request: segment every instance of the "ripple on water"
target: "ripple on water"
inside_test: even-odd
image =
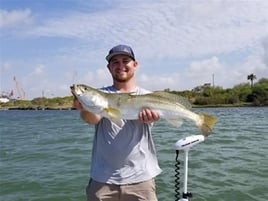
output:
[[[85,187],[88,181],[88,169],[90,161],[93,127],[89,127],[81,121],[77,111],[0,111],[1,144],[0,149],[0,200],[7,201],[70,201],[85,200]],[[213,132],[207,140],[192,148],[189,153],[189,171],[188,190],[193,193],[193,201],[225,201],[230,200],[241,201],[268,201],[268,181],[268,163],[267,159],[268,151],[267,146],[268,138],[267,131],[268,107],[263,108],[210,108],[194,109],[198,112],[201,111],[215,115],[218,119]],[[175,176],[175,151],[173,147],[176,141],[190,135],[200,134],[199,130],[190,122],[186,122],[179,128],[173,127],[163,120],[159,120],[153,128],[153,136],[156,147],[160,165],[163,171],[156,179],[158,197],[159,201],[175,200],[174,194]],[[183,176],[184,152],[180,151],[179,158],[181,165],[181,193],[183,186]]]

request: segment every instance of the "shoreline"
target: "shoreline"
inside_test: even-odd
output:
[[[63,107],[65,106],[59,107],[48,107],[50,106],[44,107],[40,106],[34,107],[17,107],[13,106],[15,107],[0,107],[0,111],[3,110],[77,110],[74,108],[69,106]],[[237,107],[267,107],[267,105],[260,106],[256,106],[251,104],[237,104],[233,105],[229,104],[231,105],[193,105],[192,108],[224,108]]]
[[[76,110],[75,108],[69,107],[0,107],[0,111],[3,110]]]

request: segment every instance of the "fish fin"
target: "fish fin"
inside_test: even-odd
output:
[[[176,118],[178,119],[166,119],[166,121],[175,127],[177,127],[177,128],[181,126],[183,122],[183,120],[181,119]]]
[[[200,125],[199,124],[199,128],[200,128],[203,135],[207,137],[212,130],[214,125],[216,122],[216,118],[213,116],[208,114],[202,113],[200,113],[199,116],[200,116],[202,121]]]
[[[123,123],[121,119],[119,118],[121,114],[120,111],[114,108],[104,108],[104,112],[108,115],[109,120],[118,126],[121,127],[123,126]]]
[[[182,106],[187,109],[191,109],[192,107],[192,106],[188,99],[184,97],[177,94],[167,92],[163,91],[155,91],[152,93],[149,94],[157,97],[158,97],[170,99],[171,101],[175,101],[177,103],[181,106]]]
[[[107,115],[108,113],[108,116],[115,119],[119,119],[121,113],[120,112],[120,111],[114,108],[110,108],[108,107],[109,108],[104,108],[104,111]]]

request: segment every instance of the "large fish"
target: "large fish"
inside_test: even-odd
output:
[[[192,120],[195,124],[201,131],[204,136],[208,136],[212,129],[216,121],[216,118],[208,114],[202,113],[198,114],[191,111],[191,105],[187,99],[181,96],[162,91],[158,91],[142,95],[135,95],[132,93],[107,93],[88,86],[81,84],[74,84],[71,88],[72,93],[79,101],[82,105],[84,109],[94,113],[100,114],[102,116],[108,118],[119,126],[121,126],[121,119],[131,120],[138,119],[138,115],[141,110],[147,108],[157,111],[160,117],[165,119],[174,126],[178,127],[182,124],[183,120]]]

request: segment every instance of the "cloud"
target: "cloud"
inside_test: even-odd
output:
[[[243,73],[243,77],[246,78],[248,74],[254,73],[257,77],[257,79],[263,78],[267,78],[268,76],[268,68],[267,64],[263,62],[263,57],[260,55],[250,55],[245,61],[238,69],[239,72]],[[246,79],[245,80],[246,82]]]
[[[174,73],[170,74],[164,74],[160,76],[160,75],[155,74],[151,73],[153,74],[141,73],[143,74],[137,74],[137,81],[138,85],[142,87],[145,86],[149,89],[152,90],[161,90],[170,88],[171,89],[177,89],[183,87],[180,85],[179,78],[180,78],[179,74]]]
[[[263,52],[263,61],[267,68],[268,68],[268,36],[264,38],[262,42]]]
[[[189,67],[187,72],[187,76],[190,81],[187,85],[192,87],[201,85],[205,83],[209,83],[213,84],[213,81],[215,86],[220,86],[226,88],[230,88],[238,84],[247,82],[246,76],[252,73],[256,74],[258,79],[268,77],[268,67],[264,63],[261,55],[257,54],[246,56],[243,60],[236,63],[229,63],[216,57],[213,57],[209,59],[201,60],[192,62]]]
[[[9,28],[13,28],[12,33],[18,32],[14,37],[23,35],[26,42],[25,54],[19,54],[28,66],[35,66],[40,64],[32,73],[31,81],[25,88],[35,87],[37,91],[43,88],[47,88],[51,91],[56,91],[60,95],[69,94],[69,85],[75,82],[83,83],[98,87],[112,83],[109,73],[105,67],[106,63],[104,58],[109,48],[120,43],[125,43],[132,46],[139,61],[142,61],[143,68],[137,75],[138,84],[152,90],[159,90],[165,88],[180,90],[189,89],[208,82],[212,82],[212,75],[215,75],[215,84],[226,87],[245,81],[245,76],[250,72],[263,76],[267,76],[268,32],[267,26],[268,18],[268,1],[263,0],[255,1],[179,1],[175,0],[163,1],[138,1],[125,3],[124,1],[117,0],[116,3],[108,1],[96,1],[88,3],[84,1],[78,10],[76,6],[70,10],[68,6],[61,8],[52,7],[60,12],[47,12],[51,5],[44,7],[44,11],[33,9],[25,9],[9,11],[5,10],[0,10],[0,27],[5,28],[10,33]],[[13,59],[17,61],[17,66],[23,66],[18,59],[15,55]],[[29,25],[24,29],[15,29],[21,25]],[[35,78],[43,76],[44,82]],[[26,73],[24,69],[20,76]],[[31,49],[27,54],[27,48]],[[59,74],[65,76],[55,76]]]
[[[7,62],[4,62],[1,67],[1,73],[4,72],[9,71],[7,70],[11,69],[12,66],[11,63]]]
[[[214,83],[213,78],[218,75],[222,74],[224,67],[222,63],[221,64],[219,60],[217,57],[213,56],[213,57],[208,59],[196,61],[191,62],[191,63],[186,73],[187,79],[191,80],[192,86],[193,87],[202,85],[206,83],[210,83],[212,86]]]
[[[32,16],[31,10],[29,9],[26,9],[22,10],[14,10],[10,11],[4,10],[0,10],[0,28],[6,28],[17,27],[19,26],[31,24],[33,19]]]
[[[98,55],[103,54],[103,50],[119,43],[126,43],[133,46],[140,58],[157,59],[184,58],[206,56],[210,54],[222,54],[244,48],[248,48],[253,46],[264,37],[268,35],[268,31],[263,27],[266,27],[268,18],[267,14],[268,4],[264,1],[254,2],[238,1],[240,2],[226,1],[212,1],[206,4],[204,1],[184,2],[171,1],[167,2],[161,1],[152,4],[145,1],[139,1],[139,4],[116,4],[110,9],[99,10],[95,12],[70,12],[64,16],[49,17],[25,32],[30,36],[55,37],[60,37],[81,42],[82,48],[70,49],[65,52],[68,56],[85,54],[81,51],[87,52],[88,56],[94,58]],[[91,51],[94,46],[95,50]]]
[[[204,75],[211,74],[216,71],[219,71],[221,69],[221,65],[218,58],[214,56],[215,57],[213,57],[209,59],[198,61],[193,61],[190,65],[189,71],[188,74],[194,77],[192,78],[197,77],[203,77]]]
[[[41,64],[39,64],[34,70],[32,74],[32,75],[36,76],[37,75],[42,75],[44,73],[45,65]]]
[[[99,87],[106,86],[108,82],[110,85],[111,81],[111,78],[110,73],[109,73],[107,68],[100,68],[93,71],[87,71],[83,76],[82,74],[79,78],[79,82],[82,82],[91,86],[99,88]]]

